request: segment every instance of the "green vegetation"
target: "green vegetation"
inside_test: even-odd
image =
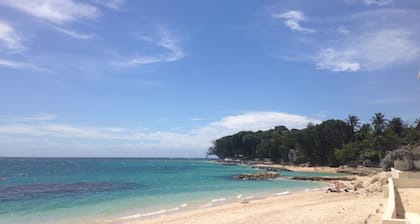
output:
[[[217,156],[222,159],[226,158],[251,160],[256,159],[269,159],[274,162],[279,163],[283,162],[308,163],[315,166],[320,165],[337,166],[342,164],[370,162],[378,164],[387,154],[387,152],[392,151],[405,145],[412,145],[419,144],[420,140],[420,118],[416,120],[414,124],[410,125],[403,122],[401,118],[397,117],[387,120],[382,113],[375,113],[371,120],[371,123],[361,124],[359,118],[354,115],[349,115],[345,121],[333,119],[324,121],[319,124],[308,124],[306,128],[300,130],[296,129],[289,129],[284,126],[278,126],[271,130],[254,132],[248,131],[244,131],[228,136],[223,137],[213,141],[213,146],[208,149],[208,154]],[[289,156],[290,151],[296,153],[297,160],[290,161]]]

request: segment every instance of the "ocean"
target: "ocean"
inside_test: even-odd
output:
[[[254,173],[262,171],[246,166],[224,166],[215,162],[203,160],[181,159],[109,159],[97,158],[93,159],[43,158],[0,158],[0,223],[9,224],[82,223],[128,223],[145,218],[182,211],[213,206],[224,203],[266,197],[275,194],[280,195],[292,192],[319,189],[325,187],[325,183],[281,179],[277,180],[254,181],[234,180],[231,176],[243,173]],[[281,172],[281,176],[306,175],[321,175],[313,173]]]

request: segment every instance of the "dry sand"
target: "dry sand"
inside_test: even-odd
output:
[[[263,200],[253,201],[245,204],[239,203],[228,204],[215,207],[171,214],[146,220],[133,221],[129,223],[148,224],[207,224],[235,224],[239,223],[246,224],[301,223],[323,223],[327,224],[334,223],[347,224],[364,223],[380,223],[381,218],[386,206],[386,199],[379,193],[366,197],[357,196],[351,193],[326,193],[322,191],[316,192],[306,192],[268,198]]]
[[[310,167],[292,166],[283,166],[284,168],[297,172],[313,172],[330,173],[336,173],[338,168],[324,166],[318,167]]]
[[[403,206],[404,212],[420,213],[420,189],[418,188],[398,188],[397,193],[398,193],[401,200]]]

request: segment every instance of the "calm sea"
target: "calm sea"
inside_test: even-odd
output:
[[[241,166],[223,166],[217,163],[203,160],[169,159],[74,159],[0,158],[0,223],[28,224],[49,223],[129,223],[138,219],[192,209],[213,206],[223,203],[267,196],[278,193],[307,190],[325,187],[323,183],[286,180],[249,181],[232,180],[232,176],[242,173],[254,173],[260,171],[249,167]],[[285,172],[280,175],[302,175],[302,173],[295,173]],[[310,172],[304,175],[312,175]]]

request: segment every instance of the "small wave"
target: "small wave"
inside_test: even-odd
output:
[[[167,212],[167,210],[163,209],[163,210],[152,212],[146,213],[142,215],[142,217],[149,216],[158,215],[163,214]]]
[[[187,205],[189,204],[185,203],[180,206],[183,208],[189,206]]]
[[[289,191],[285,191],[285,192],[276,193],[271,196],[276,196],[287,195],[291,193]]]
[[[135,219],[143,217],[158,215],[163,214],[168,212],[168,211],[164,209],[162,210],[156,211],[143,214],[138,214],[127,216],[122,217],[121,219],[125,220],[130,219]]]
[[[215,202],[219,202],[224,201],[227,199],[225,198],[217,198],[210,201]]]
[[[140,214],[138,214],[127,216],[122,217],[120,218],[124,220],[129,219],[134,219],[142,217],[142,214],[138,213]]]
[[[167,210],[169,211],[167,212],[174,212],[180,210],[178,209],[180,208],[176,207],[172,209]]]
[[[242,194],[239,194],[235,197],[238,199],[242,198]]]
[[[209,203],[199,206],[199,208],[205,208],[210,207],[214,204],[212,203]]]

